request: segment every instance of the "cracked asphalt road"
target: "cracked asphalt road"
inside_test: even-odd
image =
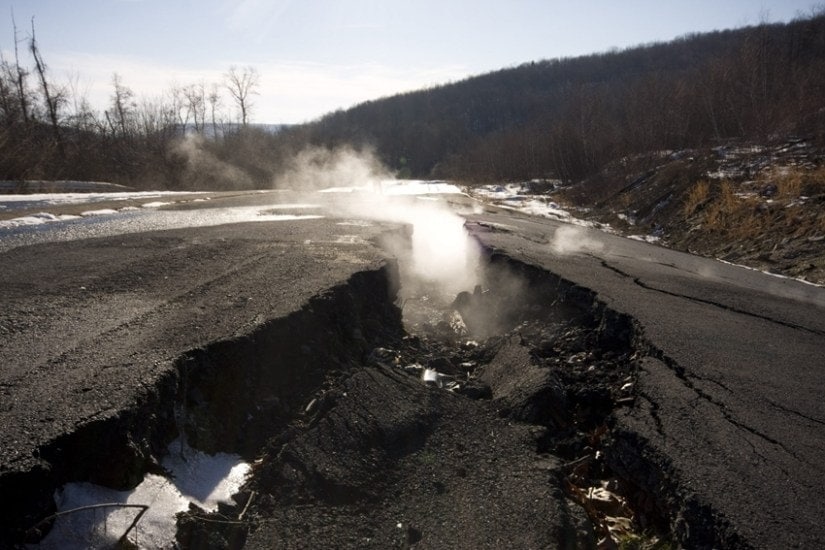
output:
[[[825,531],[818,511],[825,505],[822,479],[825,450],[825,403],[822,398],[825,339],[825,290],[808,285],[590,230],[502,211],[467,217],[470,232],[486,246],[594,291],[607,306],[638,321],[649,348],[639,367],[636,406],[618,411],[615,436],[622,438],[613,467],[630,469],[641,455],[659,465],[659,473],[638,482],[681,503],[684,519],[676,525],[681,540],[697,540],[695,515],[706,509],[722,522],[722,546],[770,548],[825,546]],[[24,471],[37,466],[36,448],[91,418],[105,416],[129,401],[135,389],[166,368],[183,351],[213,339],[242,334],[265,319],[285,315],[322,290],[359,271],[385,266],[385,254],[367,242],[389,228],[338,226],[333,219],[294,223],[237,224],[119,235],[82,241],[48,242],[7,250],[1,263],[0,358],[0,471]],[[50,373],[65,365],[75,366],[58,384]],[[359,236],[342,244],[340,236]]]
[[[467,218],[471,233],[487,246],[529,264],[536,265],[595,292],[610,307],[637,319],[651,348],[639,372],[637,406],[618,414],[618,430],[641,437],[646,449],[624,448],[624,454],[644,453],[660,464],[661,475],[648,481],[651,490],[663,490],[668,485],[688,507],[709,507],[725,527],[722,539],[738,546],[764,548],[825,546],[825,530],[820,511],[825,503],[822,478],[825,471],[825,400],[821,399],[825,374],[825,289],[583,228],[574,229],[552,221],[525,217],[514,213],[493,211]],[[676,526],[684,540],[691,540],[687,520]],[[620,469],[627,456],[615,458]]]
[[[47,242],[3,252],[0,267],[0,419],[0,474],[28,470],[38,464],[37,449],[89,420],[115,414],[133,400],[135,393],[169,369],[183,352],[216,340],[245,334],[268,319],[284,316],[302,307],[308,299],[362,271],[380,269],[386,262],[384,254],[368,241],[391,229],[385,225],[342,227],[334,219],[265,222],[145,232],[66,242]],[[358,242],[339,244],[340,235],[359,235]]]

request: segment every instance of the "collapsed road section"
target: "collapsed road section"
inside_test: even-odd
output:
[[[303,369],[308,357],[327,358],[334,364],[339,351],[374,347],[370,340],[399,323],[397,310],[392,306],[394,265],[370,241],[396,228],[379,224],[345,226],[332,219],[307,222],[268,222],[155,232],[16,248],[3,254],[0,356],[0,494],[0,546],[21,543],[29,527],[55,511],[54,491],[67,482],[91,482],[114,489],[131,490],[147,471],[159,471],[159,461],[171,441],[184,431],[190,444],[203,451],[229,449],[249,457],[260,444],[255,427],[277,421],[274,412],[294,398],[297,383],[311,383],[318,375]],[[239,373],[249,376],[245,387],[221,386],[224,377]],[[259,399],[259,393],[277,381],[283,393]],[[259,365],[273,368],[270,378],[252,376]],[[223,425],[244,429],[229,434]]]
[[[428,546],[497,547],[509,542],[525,547],[591,546],[601,539],[636,537],[641,525],[649,542],[668,530],[666,519],[655,514],[636,515],[622,482],[607,469],[603,449],[612,410],[633,404],[635,331],[630,321],[603,308],[586,290],[501,256],[489,257],[478,285],[444,301],[440,290],[421,286],[401,297],[407,325],[396,302],[398,274],[370,242],[399,230],[361,223],[362,234],[342,247],[339,232],[357,230],[331,221],[307,226],[263,227],[252,235],[242,226],[151,233],[139,236],[20,248],[7,254],[4,360],[4,460],[0,480],[4,493],[2,543],[66,546],[64,527],[55,525],[68,515],[89,514],[89,521],[70,523],[77,546],[118,543],[165,546],[142,518],[158,501],[126,500],[136,514],[123,533],[99,530],[109,522],[109,502],[58,511],[54,497],[78,482],[135,495],[149,476],[169,476],[167,455],[178,441],[202,453],[233,453],[253,463],[250,477],[232,504],[220,504],[214,514],[193,505],[178,520],[177,543],[184,547]],[[30,341],[34,328],[46,335],[37,346]]]
[[[629,309],[621,291],[606,291],[577,272],[618,260],[593,257],[595,245],[579,258],[546,255],[552,230],[521,234],[486,221],[472,228],[485,253],[476,285],[451,296],[424,284],[398,290],[405,280],[374,244],[398,228],[323,220],[310,225],[264,225],[252,235],[245,226],[151,233],[144,236],[15,249],[3,264],[9,308],[4,314],[3,377],[4,452],[0,482],[4,496],[1,533],[3,544],[35,543],[55,525],[54,492],[68,482],[88,482],[128,492],[149,475],[170,476],[164,457],[179,439],[202,453],[233,453],[251,463],[250,475],[233,500],[211,511],[190,503],[169,543],[188,548],[414,547],[418,548],[579,547],[766,547],[770,545],[724,501],[697,482],[723,470],[709,468],[702,455],[717,451],[720,434],[692,421],[688,432],[678,422],[701,411],[712,429],[750,428],[747,442],[757,454],[756,437],[782,444],[720,399],[639,310]],[[126,537],[133,544],[146,546],[148,527],[135,522]],[[729,477],[715,480],[738,496],[752,489]],[[613,265],[609,276],[640,289],[622,266]],[[672,375],[684,394],[669,402]],[[686,466],[685,449],[692,444],[695,471]],[[788,535],[816,541],[817,529]],[[34,326],[48,336],[33,346]],[[42,268],[42,280],[30,277],[32,266]],[[61,272],[47,269],[57,258]]]

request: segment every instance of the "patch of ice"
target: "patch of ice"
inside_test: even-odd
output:
[[[729,265],[757,272],[777,278],[796,281],[808,285],[820,288],[825,288],[825,285],[823,285],[809,281],[805,279],[792,277],[748,266],[731,262],[720,258],[716,258],[717,261]]]
[[[145,505],[149,508],[128,536],[129,540],[141,548],[171,548],[174,544],[176,514],[188,509],[190,502],[208,511],[214,511],[221,502],[232,503],[232,495],[239,490],[251,468],[236,455],[221,453],[210,455],[194,450],[178,439],[169,445],[169,454],[161,463],[172,475],[168,478],[149,473],[140,485],[130,491],[117,491],[85,482],[67,484],[55,493],[55,502],[60,513],[83,507],[109,503],[114,506],[70,513],[58,517],[49,535],[38,545],[29,545],[29,548],[61,549],[110,548],[129,527],[138,512],[137,508],[125,508],[117,504]]]
[[[158,208],[164,206],[173,204],[173,202],[155,201],[152,202],[144,203],[141,206],[144,208]]]
[[[76,219],[80,216],[68,215],[55,215],[50,213],[43,212],[6,220],[0,221],[0,229],[19,227],[19,226],[38,225],[46,223]]]
[[[96,210],[91,210],[82,212],[80,216],[86,217],[91,216],[108,215],[117,214],[118,211],[113,209],[100,209]]]
[[[661,240],[660,236],[652,235],[629,235],[627,238],[634,240],[650,243],[656,243]]]

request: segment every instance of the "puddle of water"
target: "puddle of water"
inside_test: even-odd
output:
[[[55,501],[59,512],[65,512],[79,508],[111,503],[108,507],[90,509],[59,516],[49,535],[37,545],[29,545],[28,548],[68,550],[111,547],[128,529],[141,510],[137,505],[149,506],[127,538],[141,548],[165,548],[173,546],[176,532],[175,514],[187,510],[191,502],[207,511],[215,511],[219,503],[231,503],[233,494],[239,490],[250,470],[250,465],[235,455],[224,453],[209,455],[193,449],[178,439],[170,444],[168,456],[161,463],[170,474],[170,478],[148,473],[142,483],[131,491],[119,491],[88,483],[68,483],[56,492]],[[135,507],[123,507],[127,504]]]

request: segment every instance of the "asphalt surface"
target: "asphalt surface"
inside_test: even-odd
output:
[[[617,431],[639,435],[643,450],[663,467],[660,481],[678,489],[680,498],[714,510],[743,545],[764,548],[825,546],[825,532],[819,511],[825,503],[822,479],[825,450],[825,402],[822,397],[825,344],[825,289],[586,229],[498,210],[467,217],[470,234],[489,249],[542,268],[591,291],[610,308],[636,319],[648,347],[639,373],[635,406],[617,412]],[[235,211],[215,223],[215,204],[200,204],[189,213],[127,213],[108,219],[64,234],[46,228],[23,230],[10,237],[0,256],[0,475],[38,467],[37,449],[88,422],[114,414],[133,403],[137,392],[169,369],[182,354],[210,342],[245,335],[265,321],[286,316],[304,306],[310,298],[349,279],[354,273],[385,268],[387,259],[373,240],[397,227],[379,223],[355,224],[332,218],[258,221],[256,211]],[[272,202],[273,195],[222,197],[222,206],[243,208]],[[146,221],[136,230],[130,217]]]
[[[305,305],[308,299],[346,281],[355,272],[380,269],[386,265],[385,256],[370,240],[389,230],[387,225],[340,225],[340,219],[307,219],[234,224],[125,234],[106,237],[20,246],[0,255],[0,443],[0,473],[24,471],[38,464],[36,449],[84,423],[113,414],[132,403],[136,393],[166,371],[185,352],[211,342],[245,334],[267,320],[285,316]]]
[[[471,233],[487,247],[531,265],[539,266],[594,292],[612,309],[630,315],[639,323],[651,348],[639,371],[637,405],[618,416],[618,428],[639,435],[650,447],[637,452],[658,455],[664,472],[660,481],[678,486],[682,498],[709,507],[729,522],[730,534],[745,544],[760,548],[813,548],[825,546],[825,527],[821,519],[825,442],[825,400],[821,399],[825,369],[825,289],[740,268],[600,232],[500,211],[469,218]]]

